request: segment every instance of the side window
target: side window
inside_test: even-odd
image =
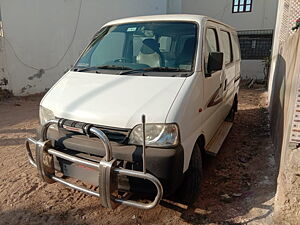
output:
[[[205,41],[205,50],[204,54],[205,66],[205,72],[207,72],[207,67],[209,55],[212,52],[218,52],[219,50],[219,46],[217,33],[215,29],[213,28],[207,28],[206,32]]]
[[[232,62],[233,61],[233,57],[232,46],[230,35],[229,33],[225,31],[221,31],[220,34],[220,39],[222,43],[223,50],[225,62],[225,65]]]
[[[233,35],[233,47],[234,51],[232,52],[234,52],[235,60],[240,60],[241,58],[240,48],[238,36],[234,34]]]

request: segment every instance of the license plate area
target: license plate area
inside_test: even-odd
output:
[[[82,165],[65,160],[60,158],[54,157],[54,164],[55,170],[59,171],[59,172],[63,173],[64,176],[75,178],[84,182],[86,182],[93,185],[98,186],[99,182],[99,171]]]

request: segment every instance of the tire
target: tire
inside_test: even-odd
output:
[[[229,122],[233,122],[235,117],[235,111],[234,106],[233,106],[227,116],[225,120],[225,121]]]
[[[203,171],[202,170],[202,161],[201,152],[199,147],[198,144],[195,144],[191,158],[188,170],[185,173],[183,181],[180,187],[177,192],[178,193],[177,197],[178,197],[180,202],[187,205],[191,205],[196,201],[198,196],[199,196],[200,190],[200,185],[202,178]]]
[[[235,114],[237,111],[238,103],[236,97],[235,99],[231,109],[226,118],[225,121],[230,122],[234,122]]]

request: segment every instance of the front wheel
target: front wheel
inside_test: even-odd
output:
[[[198,144],[195,144],[191,158],[188,170],[185,172],[184,179],[177,193],[180,201],[185,204],[190,205],[194,203],[199,195],[200,191],[200,185],[202,178],[202,161],[201,152],[199,147]]]
[[[229,122],[233,122],[235,117],[235,111],[234,107],[232,107],[225,120],[225,121]]]
[[[226,118],[225,121],[229,122],[233,122],[235,117],[235,113],[237,112],[238,102],[236,97],[235,99],[231,109]]]

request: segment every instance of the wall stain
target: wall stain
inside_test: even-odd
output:
[[[8,85],[8,81],[5,77],[1,79],[0,80],[0,86],[4,86]]]
[[[27,90],[33,87],[34,86],[27,84],[29,85],[27,85],[21,89],[21,93],[23,93]]]
[[[1,86],[6,86],[8,84],[8,80],[4,77],[0,79],[0,96],[0,101],[7,99],[13,96],[13,92],[12,91],[5,88],[2,88]]]
[[[32,75],[33,76],[28,77],[28,80],[33,80],[34,78],[38,78],[38,79],[42,77],[42,76],[45,72],[45,70],[44,69],[40,69],[37,73]]]

